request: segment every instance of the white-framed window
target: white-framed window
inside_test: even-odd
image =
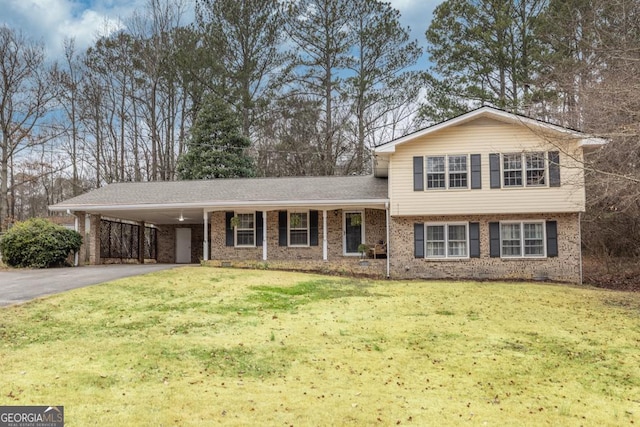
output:
[[[289,237],[288,246],[309,246],[309,211],[298,212],[290,211],[288,214],[288,239]]]
[[[525,156],[526,178],[526,187],[535,186],[546,186],[546,157],[544,152],[535,152],[533,153],[526,153]]]
[[[235,215],[238,219],[235,229],[235,246],[240,247],[254,247],[256,242],[255,235],[256,231],[255,222],[255,213],[235,213]]]
[[[506,258],[521,257],[546,257],[545,236],[545,223],[542,221],[522,222],[500,222],[500,240],[501,256]]]
[[[546,153],[542,152],[532,152],[528,153],[512,153],[502,154],[502,167],[503,187],[539,187],[547,185],[547,172]]]
[[[425,226],[425,241],[426,245],[425,258],[468,258],[468,224],[464,223],[454,223],[450,224],[436,223],[427,223]]]
[[[468,188],[468,164],[466,155],[457,155],[455,156],[448,156],[449,187],[450,188]]]
[[[455,189],[468,188],[468,155],[449,155],[447,156],[428,156],[426,159],[427,189]]]

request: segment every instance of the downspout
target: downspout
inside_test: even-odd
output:
[[[579,264],[579,284],[582,285],[583,283],[583,268],[582,249],[581,228],[581,220],[582,212],[578,212],[578,238]]]
[[[389,202],[385,202],[385,208],[386,230],[387,253],[386,260],[386,276],[388,280],[390,277],[390,255],[391,251],[390,240],[390,221]]]

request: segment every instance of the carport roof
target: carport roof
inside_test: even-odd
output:
[[[140,212],[147,210],[181,210],[188,209],[217,210],[239,208],[274,209],[292,207],[301,207],[330,209],[345,206],[369,206],[382,207],[388,200],[387,180],[370,176],[327,176],[321,177],[251,178],[203,180],[194,181],[144,182],[114,183],[49,207],[54,211],[83,211],[115,216],[125,219],[146,220],[154,223],[160,220]]]

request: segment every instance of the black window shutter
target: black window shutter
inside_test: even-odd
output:
[[[500,163],[500,154],[496,153],[489,154],[490,172],[490,188],[501,188]]]
[[[547,251],[547,257],[558,257],[558,249],[557,226],[557,221],[547,221],[546,224]]]
[[[471,172],[471,189],[481,189],[482,186],[481,181],[481,154],[470,154]]]
[[[415,258],[425,258],[424,230],[424,223],[414,223],[414,254]]]
[[[469,253],[471,258],[480,258],[480,246],[479,223],[475,222],[471,222],[473,223],[469,223]]]
[[[424,157],[413,157],[413,171],[414,187],[414,191],[424,191]]]
[[[226,240],[225,242],[226,246],[234,246],[234,230],[231,224],[231,221],[234,216],[234,212],[232,211],[229,211],[225,212],[225,224],[226,236]]]
[[[500,226],[499,222],[489,222],[490,248],[490,257],[500,257]]]
[[[318,240],[319,242],[318,234],[319,230],[318,229],[318,210],[311,210],[309,213],[310,236],[310,246],[318,246]]]
[[[279,246],[287,246],[288,239],[287,236],[287,211],[278,211],[278,218],[279,240]]]
[[[261,211],[256,211],[255,216],[256,225],[255,223],[256,236],[256,246],[262,246],[263,242],[263,212]]]
[[[549,173],[549,183],[550,187],[560,187],[561,183],[560,176],[560,166],[559,164],[560,160],[558,151],[548,151]]]

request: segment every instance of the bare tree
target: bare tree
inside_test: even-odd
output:
[[[6,27],[0,27],[0,218],[0,231],[7,227],[9,180],[9,166],[14,157],[22,151],[42,143],[44,131],[40,127],[46,120],[47,109],[52,98],[49,71],[45,66],[43,46],[26,38],[23,34]]]

